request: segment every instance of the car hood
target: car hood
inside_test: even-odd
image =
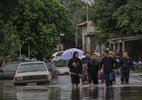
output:
[[[18,73],[15,74],[16,77],[24,76],[37,75],[45,75],[47,74],[51,75],[49,72],[45,71],[40,71],[36,72],[30,72]]]
[[[56,69],[61,71],[61,70],[65,71],[69,71],[69,68],[67,67],[56,67]]]

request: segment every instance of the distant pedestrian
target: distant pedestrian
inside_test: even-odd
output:
[[[125,52],[123,55],[123,57],[120,62],[121,72],[121,83],[123,84],[124,83],[128,84],[129,82],[130,69],[132,69],[133,72],[134,70],[134,65],[132,59],[129,57],[128,52]]]
[[[111,78],[113,74],[111,74],[115,72],[113,72],[114,70],[114,69],[118,68],[118,64],[116,60],[112,57],[110,56],[108,51],[104,51],[104,56],[101,61],[100,64],[100,68],[102,68],[103,66],[104,72],[104,76],[106,84],[106,86],[111,86],[112,84],[113,79],[111,79]],[[115,67],[114,65],[115,63]]]
[[[88,75],[90,87],[92,85],[94,84],[96,85],[98,84],[98,76],[99,64],[99,60],[97,59],[97,55],[95,54],[94,53],[91,57],[91,59],[88,63]],[[92,84],[92,83],[93,83],[93,84]]]
[[[121,59],[120,54],[117,53],[115,57],[116,61],[118,62],[118,66],[120,66],[120,63]],[[120,72],[120,68],[116,70],[116,71],[117,76]]]
[[[100,54],[97,50],[94,50],[93,54],[97,54],[96,55],[99,59],[101,55]]]
[[[72,86],[78,86],[78,85],[80,82],[80,77],[82,73],[82,65],[81,61],[78,57],[78,52],[74,52],[73,56],[74,57],[70,59],[68,65],[68,66],[70,69],[71,74],[71,78]]]

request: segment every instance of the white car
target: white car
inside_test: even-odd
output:
[[[57,68],[57,73],[60,75],[68,75],[70,72],[68,66],[68,64],[69,60],[60,60],[56,62],[55,61],[56,70]]]
[[[14,85],[35,85],[43,83],[50,83],[51,79],[51,74],[46,66],[45,62],[27,62],[25,63],[20,63],[17,68],[16,73],[14,77]]]
[[[51,61],[55,62],[60,60],[61,59],[61,55],[62,55],[64,51],[59,51],[55,53],[52,55],[53,60]]]

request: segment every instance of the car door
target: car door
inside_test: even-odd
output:
[[[2,67],[0,74],[0,79],[13,79],[18,65],[18,63],[11,63],[9,64],[5,65],[7,66]]]

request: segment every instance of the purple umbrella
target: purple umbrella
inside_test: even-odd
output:
[[[81,54],[85,53],[81,50],[76,48],[70,48],[72,49],[68,49],[64,51],[61,57],[61,59],[66,60],[68,60],[72,58],[73,57],[73,53],[76,52],[78,52],[79,57],[83,55]]]

